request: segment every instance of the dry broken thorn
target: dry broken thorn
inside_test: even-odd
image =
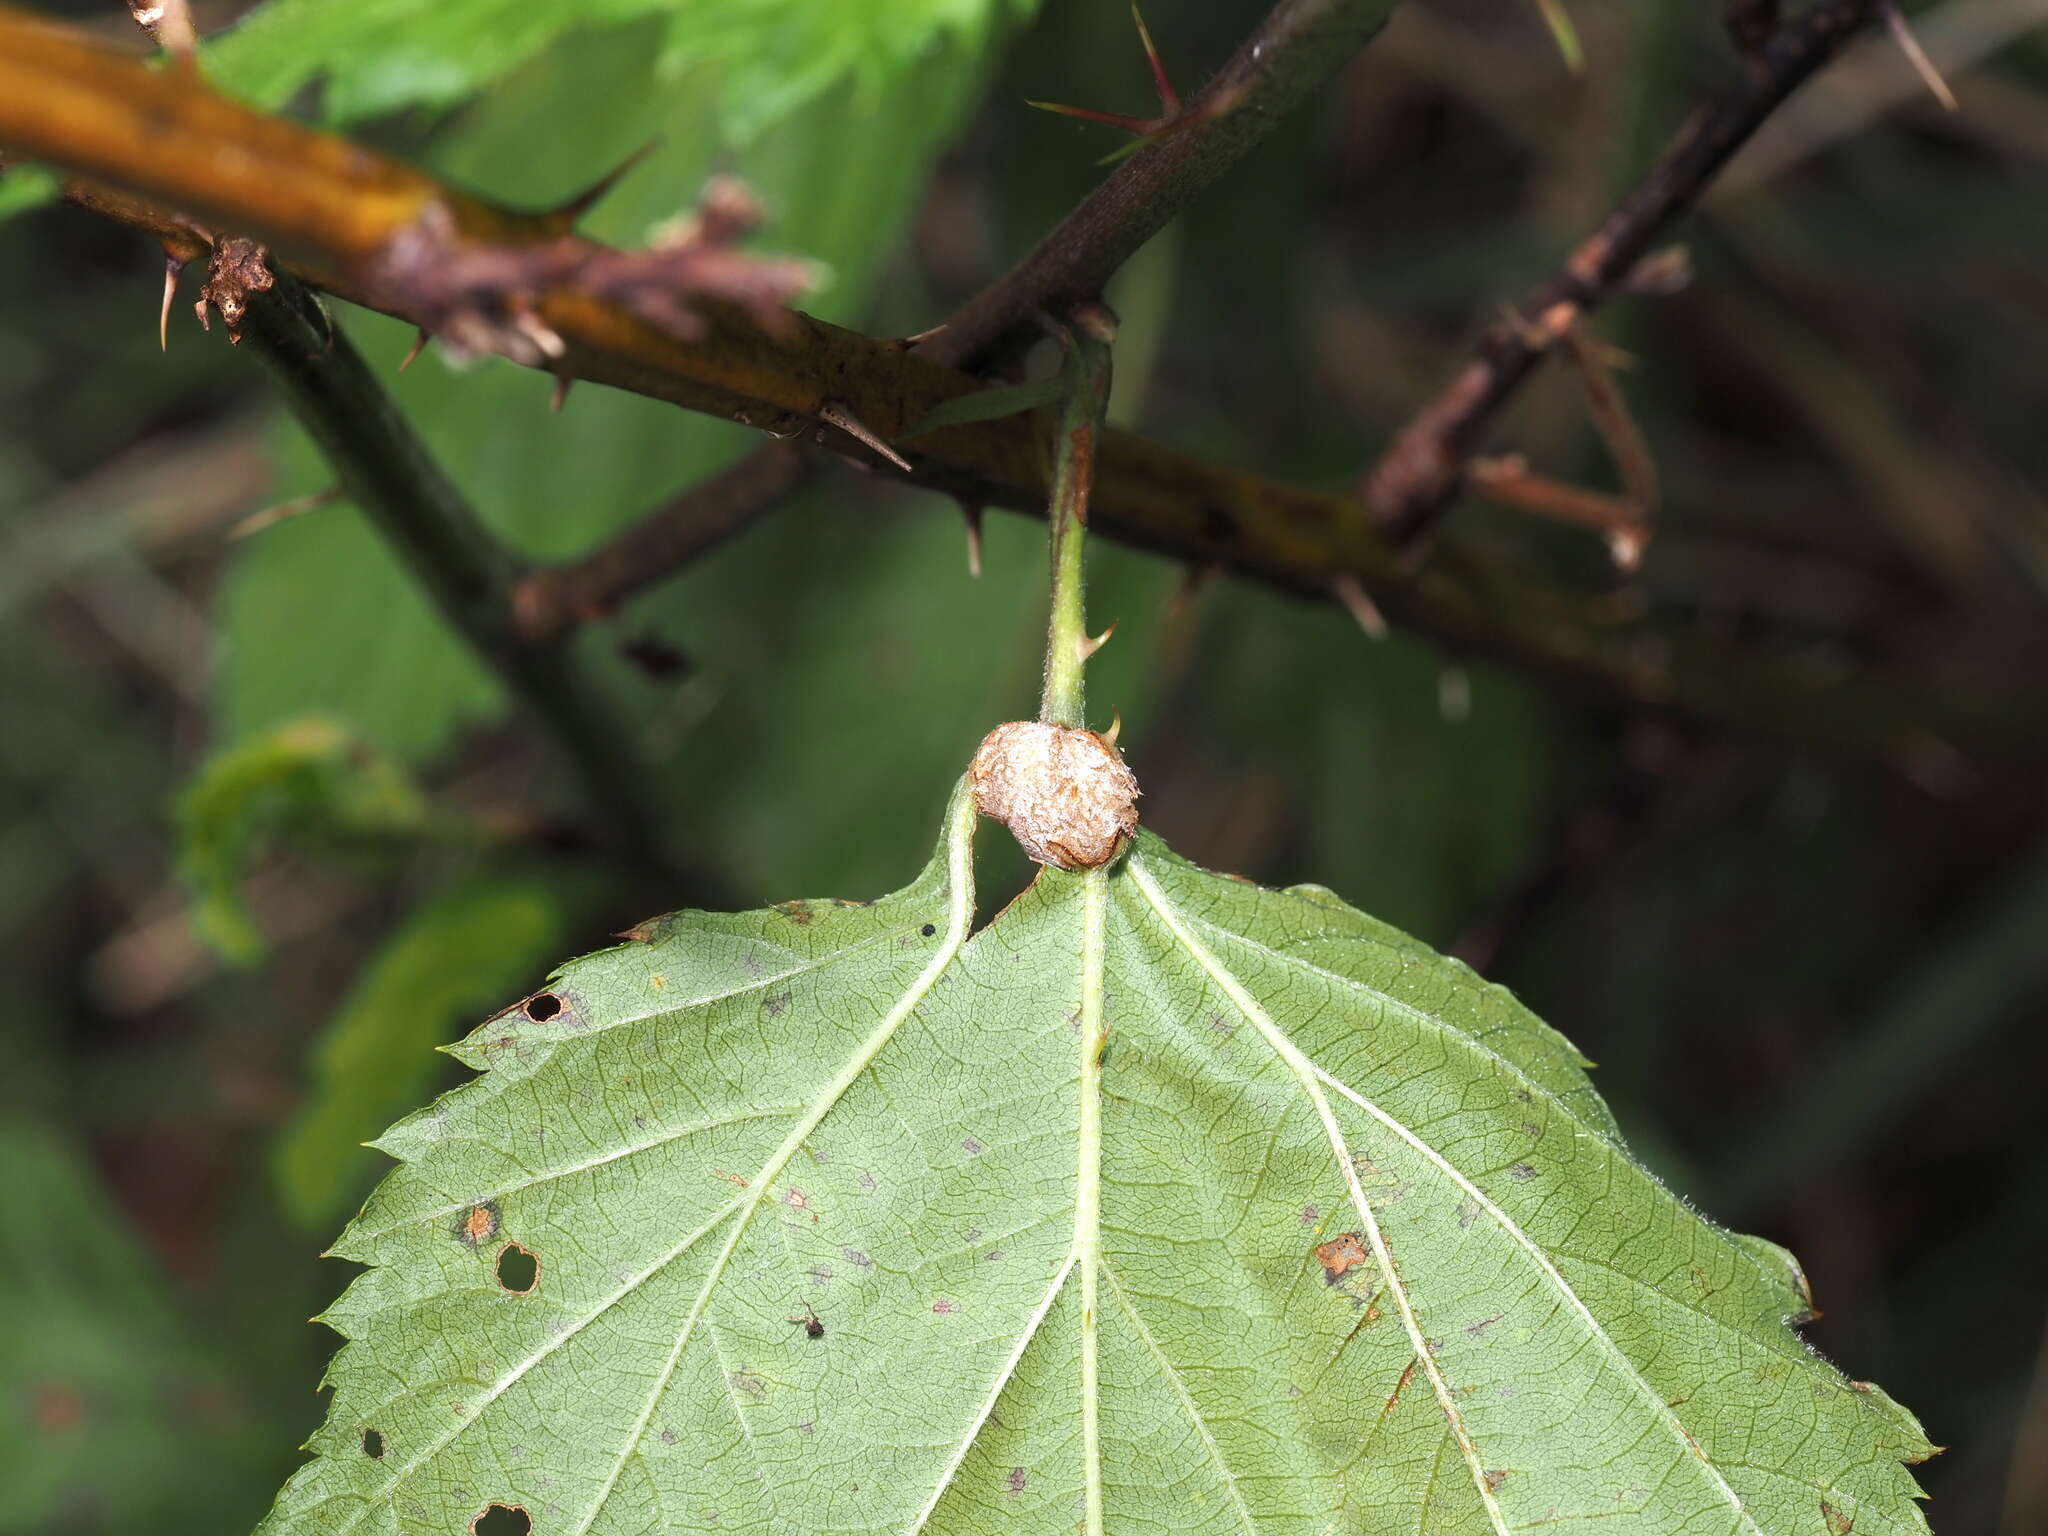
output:
[[[574,381],[571,375],[559,372],[554,375],[550,401],[550,414],[559,414],[562,410]]]
[[[422,352],[431,339],[431,332],[424,327],[416,328],[414,341],[395,371],[401,374],[405,373]]]
[[[1678,243],[1646,256],[1633,267],[1621,286],[1629,293],[1652,297],[1667,297],[1681,292],[1691,284],[1693,276],[1689,247]]]
[[[827,401],[819,413],[819,418],[856,439],[888,462],[906,473],[913,473],[913,466],[875,433],[853,415],[850,409],[841,402]]]
[[[1524,457],[1517,454],[1472,459],[1467,468],[1467,478],[1473,492],[1497,503],[1555,521],[1607,533],[1640,527],[1644,521],[1636,504],[1629,499],[1577,487],[1532,473]]]
[[[536,312],[544,296],[565,292],[618,304],[648,323],[683,340],[701,339],[705,322],[690,306],[693,301],[725,302],[741,308],[765,329],[781,332],[792,323],[786,305],[813,284],[813,264],[791,258],[759,257],[740,250],[735,242],[759,223],[758,207],[737,185],[721,178],[708,186],[696,213],[661,227],[645,251],[619,251],[570,233],[512,243],[480,239],[461,233],[452,207],[437,198],[389,238],[369,264],[366,282],[373,298],[406,311],[460,352],[497,352],[532,367],[561,356],[565,344]]]
[[[1660,497],[1659,479],[1650,449],[1612,378],[1600,346],[1587,333],[1583,325],[1575,322],[1562,338],[1584,388],[1592,420],[1620,473],[1627,499],[1636,507],[1639,522],[1648,521]]]
[[[331,504],[342,498],[343,492],[339,486],[330,486],[320,491],[279,503],[251,514],[231,527],[226,536],[231,540],[239,540],[276,524]]]
[[[1389,627],[1381,611],[1353,574],[1346,572],[1338,575],[1330,584],[1331,593],[1350,614],[1367,637],[1375,641],[1383,641],[1388,637]]]
[[[196,32],[192,22],[187,0],[128,0],[128,8],[135,21],[183,68],[192,68],[196,49]]]
[[[1468,459],[1479,449],[1490,424],[1575,320],[1623,288],[1632,272],[1674,222],[1690,210],[1731,159],[1781,104],[1875,20],[1886,0],[1815,0],[1793,20],[1774,29],[1746,78],[1688,121],[1644,176],[1593,233],[1579,243],[1558,272],[1510,316],[1486,330],[1455,375],[1396,432],[1366,475],[1361,493],[1374,518],[1398,543],[1413,546],[1457,498]]]
[[[167,252],[165,258],[165,271],[159,321],[160,351],[167,352],[168,321],[175,297],[178,281],[188,262],[174,254]]]
[[[274,281],[264,246],[244,237],[226,237],[215,242],[195,309],[203,329],[210,330],[209,307],[218,311],[226,324],[230,344],[240,344],[240,325],[247,311],[250,295],[270,289]]]
[[[688,658],[682,650],[651,629],[622,640],[618,646],[618,653],[650,678],[659,681],[671,681],[688,675],[692,669]]]
[[[1955,112],[1959,110],[1959,104],[1951,89],[1919,42],[1897,0],[1882,0],[1881,11],[1888,30],[1895,44],[1934,97],[1946,111]]]

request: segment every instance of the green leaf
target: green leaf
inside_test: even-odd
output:
[[[943,427],[997,419],[1037,409],[1061,397],[1065,382],[1058,374],[1039,379],[966,393],[944,402],[927,413],[898,436],[899,441],[907,441]]]
[[[812,0],[361,0],[343,7],[328,0],[270,0],[207,47],[207,70],[218,85],[263,105],[277,108],[314,80],[325,80],[324,112],[331,121],[348,121],[416,105],[448,107],[537,57],[571,29],[616,24],[651,16],[669,18],[662,64],[669,78],[709,65],[723,78],[721,124],[734,143],[747,143],[839,85],[850,82],[871,102],[943,39],[978,51],[1008,18],[1028,15],[1036,0],[866,0],[860,4],[821,5]]]
[[[0,1268],[6,1315],[0,1334],[0,1447],[0,1534],[27,1536],[148,1530],[171,1536],[215,1532],[242,1513],[244,1490],[267,1462],[274,1429],[258,1421],[223,1364],[217,1343],[209,1346],[171,1300],[169,1281],[95,1174],[86,1150],[36,1115],[11,1110],[0,1124]]]
[[[430,1089],[440,1065],[433,1050],[544,966],[563,941],[570,909],[579,895],[562,870],[488,870],[463,878],[426,900],[367,964],[313,1049],[313,1085],[306,1102],[279,1138],[274,1173],[286,1212],[308,1227],[334,1222],[367,1184],[374,1160],[365,1153],[365,1143]]]
[[[193,922],[200,933],[227,958],[249,965],[263,956],[263,938],[243,898],[242,884],[256,858],[274,842],[287,840],[330,856],[357,858],[411,846],[429,829],[429,810],[415,785],[393,762],[369,749],[340,724],[324,718],[304,718],[271,730],[213,758],[182,792],[177,811],[179,869],[193,892]]]
[[[971,806],[961,790],[934,860],[910,887],[870,905],[806,902],[736,916],[678,913],[558,972],[548,991],[480,1027],[457,1052],[484,1075],[396,1127],[378,1144],[401,1160],[335,1248],[370,1266],[326,1316],[349,1340],[332,1365],[333,1412],[263,1532],[459,1531],[494,1504],[524,1510],[535,1532],[749,1529],[854,1532],[1485,1533],[1598,1518],[1603,1536],[1924,1531],[1905,1461],[1930,1452],[1911,1415],[1820,1361],[1785,1325],[1809,1312],[1797,1266],[1779,1249],[1711,1227],[1632,1162],[1571,1047],[1504,993],[1315,887],[1268,891],[1187,865],[1146,834],[1116,867],[1083,876],[1050,871],[976,934]]]

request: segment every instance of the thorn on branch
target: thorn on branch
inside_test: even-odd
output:
[[[339,486],[330,486],[320,491],[285,501],[253,513],[233,526],[227,535],[230,540],[243,539],[278,523],[332,504],[341,499],[343,493]]]
[[[209,307],[218,311],[226,326],[230,344],[240,344],[240,325],[247,311],[250,295],[271,289],[275,280],[268,264],[266,247],[248,238],[230,236],[219,239],[214,245],[195,309],[203,329],[210,330]]]
[[[579,192],[544,212],[542,218],[549,228],[563,234],[570,233],[585,215],[608,195],[624,177],[660,145],[660,138],[653,138],[632,151],[617,164]]]
[[[1343,572],[1334,578],[1330,585],[1331,594],[1342,604],[1369,639],[1377,642],[1385,640],[1389,633],[1389,627],[1382,613],[1354,574]]]
[[[693,304],[715,301],[737,305],[770,331],[787,327],[787,304],[813,283],[814,267],[804,260],[751,256],[736,243],[761,222],[758,206],[738,184],[722,177],[709,184],[695,213],[658,228],[645,251],[619,251],[568,233],[530,242],[497,243],[461,234],[450,207],[436,200],[389,240],[371,265],[370,286],[376,294],[422,318],[422,325],[460,353],[495,352],[532,367],[565,355],[566,346],[538,310],[551,294],[570,293],[620,304],[652,325],[684,340],[700,340],[706,326]]]
[[[1244,92],[1219,92],[1197,104],[1193,111],[1184,107],[1135,0],[1130,9],[1152,75],[1161,110],[1157,116],[1146,117],[1028,99],[1026,104],[1036,109],[1115,127],[1133,136],[1133,142],[1104,159],[1105,165],[1173,134],[1222,117],[1242,103]]]
[[[889,463],[906,473],[914,473],[913,466],[894,449],[863,423],[842,402],[828,401],[819,413],[821,420],[853,437]]]
[[[550,403],[550,414],[560,414],[566,402],[570,389],[575,381],[571,375],[559,372],[554,375]]]
[[[960,502],[960,509],[964,519],[967,537],[967,555],[969,575],[978,580],[983,574],[983,517],[985,509],[981,505],[969,502]]]
[[[160,351],[167,352],[168,321],[175,298],[178,282],[187,262],[178,256],[167,251],[165,258],[165,271],[159,321]]]
[[[1951,89],[1919,42],[1897,0],[1882,0],[1881,9],[1887,28],[1894,42],[1926,87],[1944,109],[1952,113],[1959,111],[1959,104]]]
[[[432,338],[431,332],[424,328],[417,328],[413,343],[395,371],[404,374],[422,353]]]

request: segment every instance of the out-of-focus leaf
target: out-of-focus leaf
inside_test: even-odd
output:
[[[362,971],[312,1050],[312,1091],[276,1146],[275,1171],[281,1201],[288,1213],[308,1228],[332,1223],[367,1185],[375,1160],[364,1149],[369,1140],[428,1091],[441,1064],[432,1051],[542,970],[567,937],[568,917],[579,893],[564,870],[483,870],[442,889],[409,915]]]
[[[906,441],[943,427],[996,419],[1034,410],[1060,397],[1062,386],[1060,376],[1050,375],[1019,384],[986,389],[956,397],[937,406],[899,435],[899,440]]]
[[[1148,833],[1111,869],[1046,873],[976,934],[971,804],[962,785],[933,860],[910,887],[870,905],[796,902],[745,915],[673,914],[556,973],[547,991],[481,1025],[456,1053],[484,1074],[380,1139],[399,1162],[334,1249],[369,1266],[325,1317],[350,1340],[332,1365],[333,1411],[262,1533],[458,1531],[484,1517],[584,1533],[671,1527],[891,1532],[1485,1533],[1596,1519],[1613,1536],[1925,1531],[1905,1462],[1931,1452],[1910,1413],[1824,1364],[1786,1325],[1810,1311],[1797,1265],[1779,1248],[1712,1228],[1633,1162],[1570,1046],[1502,991],[1314,886],[1271,892],[1187,865]]]
[[[812,0],[362,0],[342,7],[325,0],[270,0],[206,47],[209,75],[226,88],[267,106],[278,106],[315,79],[325,81],[324,110],[330,120],[345,121],[413,105],[446,106],[462,100],[540,55],[571,29],[668,17],[663,63],[667,79],[708,68],[723,78],[719,123],[733,142],[747,142],[849,81],[868,105],[902,82],[941,41],[978,54],[998,27],[1035,9],[1036,0],[893,0],[821,5]]]
[[[192,913],[196,929],[227,958],[246,965],[262,958],[263,938],[243,898],[242,884],[254,859],[271,843],[284,840],[326,855],[359,856],[412,845],[429,827],[428,807],[417,788],[401,769],[331,719],[307,718],[270,730],[214,758],[182,792],[177,809],[179,864],[194,897]]]
[[[825,260],[837,279],[812,309],[841,323],[859,319],[930,160],[972,97],[979,62],[956,48],[938,49],[878,100],[857,100],[845,86],[733,156],[722,152],[715,122],[722,87],[702,72],[672,83],[658,80],[651,57],[656,40],[647,26],[571,34],[477,105],[435,156],[441,170],[489,194],[538,202],[565,195],[652,138],[660,144],[584,222],[597,237],[630,243],[687,204],[714,166],[724,164],[769,203],[775,246]],[[334,711],[407,761],[435,756],[459,728],[501,708],[499,686],[448,632],[351,508],[333,508],[270,529],[243,550],[226,595],[222,699],[225,731],[235,737],[315,708]],[[431,349],[393,388],[399,404],[492,525],[537,558],[569,555],[745,450],[753,434],[637,397],[584,385],[551,417],[547,379],[492,359],[457,374]],[[354,317],[350,323],[374,360],[394,368],[411,335],[392,323]],[[281,496],[318,488],[332,477],[296,438]],[[773,690],[774,679],[751,677],[747,687]]]
[[[8,169],[0,179],[0,219],[4,219],[24,210],[42,205],[54,197],[58,187],[58,177],[40,166],[23,166]]]
[[[79,1148],[34,1116],[16,1112],[0,1118],[0,1384],[0,1532],[12,1536],[114,1536],[144,1530],[179,1536],[238,1529],[268,1451],[272,1428],[256,1423],[230,1380],[167,1295],[167,1279],[109,1198]]]

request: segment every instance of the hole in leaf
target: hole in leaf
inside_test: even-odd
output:
[[[530,1294],[537,1287],[540,1265],[537,1255],[515,1242],[510,1242],[498,1253],[495,1270],[497,1280],[502,1289],[515,1294]]]
[[[921,933],[925,937],[930,937],[934,936],[936,929],[935,925],[931,923],[927,923],[922,926]]]
[[[468,1528],[472,1536],[530,1536],[533,1527],[531,1517],[523,1506],[492,1503],[471,1520]]]
[[[563,1010],[564,1005],[561,998],[552,992],[543,992],[526,999],[523,1010],[528,1019],[535,1022],[543,1022],[558,1016]]]
[[[362,1433],[361,1446],[364,1454],[373,1459],[382,1459],[385,1453],[385,1444],[383,1434],[375,1428],[365,1428]]]

